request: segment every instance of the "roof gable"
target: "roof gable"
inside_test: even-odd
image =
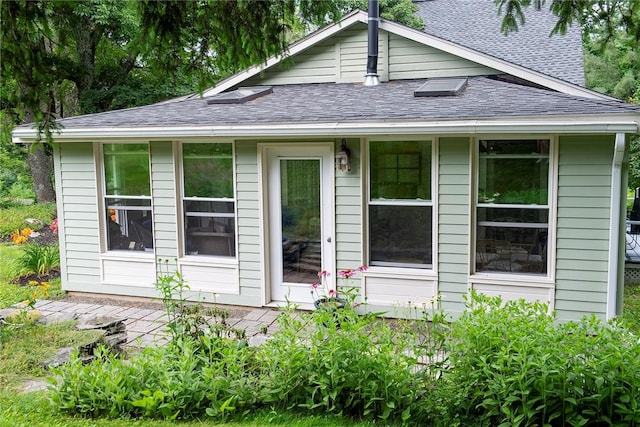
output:
[[[393,79],[475,75],[508,74],[528,82],[557,91],[583,97],[599,99],[615,99],[606,95],[595,92],[540,71],[482,52],[467,46],[395,23],[381,19],[380,23],[381,47],[387,46],[388,55],[380,54],[379,65],[382,80]],[[270,58],[265,64],[252,67],[222,81],[216,86],[204,92],[203,96],[208,97],[232,88],[251,85],[338,82],[357,82],[364,78],[366,66],[366,46],[364,46],[364,57],[361,63],[358,58],[352,59],[347,58],[352,52],[345,50],[345,60],[351,61],[351,68],[345,75],[335,64],[342,60],[342,40],[354,40],[365,36],[362,29],[368,18],[367,13],[360,11],[354,11],[335,24],[327,26],[304,39],[292,45],[286,54]],[[456,57],[458,71],[448,71],[444,69],[428,70],[420,69],[424,64],[417,65],[420,61],[420,56],[427,53],[428,49],[450,59]],[[388,59],[395,54],[394,42],[401,52],[403,42],[410,53],[417,56],[405,64],[397,65]],[[288,56],[298,60],[297,66],[283,61]],[[307,74],[308,70],[318,71],[317,74]],[[428,3],[444,2],[449,0],[436,0]],[[500,31],[497,23],[496,31]],[[444,60],[440,65],[449,61]]]
[[[359,83],[363,81],[367,59],[367,25],[361,22],[357,22],[329,38],[321,41],[291,58],[291,62],[278,63],[245,81],[241,85],[270,85],[312,83]],[[499,74],[500,72],[452,54],[381,29],[379,36],[378,73],[381,81],[433,77],[489,75]]]

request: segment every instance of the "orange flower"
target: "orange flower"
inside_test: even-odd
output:
[[[116,215],[114,214],[113,213],[110,217],[111,221],[115,222],[116,220]]]

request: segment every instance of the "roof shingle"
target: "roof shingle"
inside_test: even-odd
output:
[[[558,18],[545,7],[540,10],[530,7],[525,9],[525,24],[520,26],[518,31],[505,36],[499,29],[503,18],[498,13],[498,8],[492,0],[430,0],[415,2],[419,9],[417,13],[425,21],[425,32],[430,34],[493,56],[566,81],[581,86],[585,86],[581,30],[578,25],[570,27],[565,35],[549,36]]]
[[[425,83],[426,79],[392,81],[372,87],[349,83],[340,84],[328,83],[274,86],[271,94],[240,104],[207,105],[206,99],[189,99],[128,109],[68,118],[59,121],[65,128],[154,126],[245,125],[279,123],[385,121],[476,119],[503,117],[517,117],[630,113],[640,113],[640,107],[621,102],[589,99],[521,85],[486,77],[471,77],[464,92],[457,96],[428,98],[413,96],[413,92]]]

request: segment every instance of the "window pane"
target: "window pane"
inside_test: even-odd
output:
[[[370,265],[407,266],[422,268],[430,267],[432,263],[432,208],[428,206],[406,206],[370,205],[369,213]]]
[[[282,278],[283,282],[304,283],[311,283],[318,280],[317,272],[322,270],[321,227],[321,165],[319,159],[281,159],[280,164],[280,179],[282,243]]]
[[[547,246],[548,232],[547,228],[501,227],[478,225],[477,230],[476,261],[476,272],[510,272],[547,274]]]
[[[233,173],[232,144],[227,143],[205,144],[193,144],[183,144],[184,193],[185,197],[231,198],[233,198]]]
[[[107,201],[108,206],[106,210],[107,232],[107,244],[109,250],[122,250],[153,251],[153,225],[150,204],[150,200],[129,200],[123,201],[119,199],[112,199],[108,198]]]
[[[149,152],[147,144],[107,144],[103,145],[104,157],[105,179],[106,195],[150,196]]]
[[[232,257],[236,256],[236,244],[235,240],[236,224],[234,209],[234,202],[218,202],[185,200],[184,204],[186,237],[185,242],[187,255],[211,255]]]
[[[483,222],[521,223],[531,223],[548,224],[548,208],[539,209],[531,208],[516,208],[490,207],[480,207],[477,209],[478,215],[477,220],[480,225]]]
[[[207,255],[235,257],[235,223],[234,202],[194,201],[188,200],[184,202],[185,218],[185,239],[186,251],[187,255]]]
[[[370,143],[370,191],[372,200],[431,200],[431,141],[399,142],[376,141]]]
[[[506,141],[484,140],[480,142],[478,203],[512,204],[535,204],[544,205],[548,204],[549,147],[549,140],[526,140]]]

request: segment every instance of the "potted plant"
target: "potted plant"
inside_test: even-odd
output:
[[[325,270],[318,272],[319,281],[315,282],[311,284],[311,294],[314,301],[314,305],[316,309],[322,309],[330,311],[335,311],[343,308],[352,303],[355,298],[352,292],[347,289],[344,295],[338,293],[339,286],[336,286],[336,289],[330,288],[327,282],[330,273]],[[356,269],[346,269],[338,271],[338,276],[343,280],[343,286],[347,286],[350,279],[354,276],[357,271],[363,272],[368,268],[365,266],[361,266]]]

